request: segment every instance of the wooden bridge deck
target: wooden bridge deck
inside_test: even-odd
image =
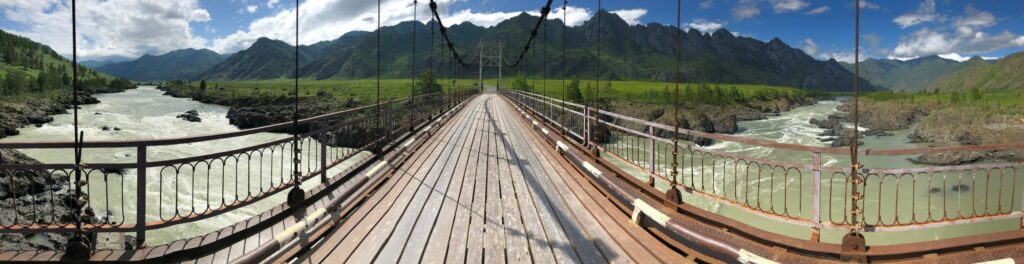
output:
[[[297,260],[302,263],[341,262],[357,263],[380,262],[474,263],[517,262],[572,263],[631,262],[688,262],[683,257],[633,223],[532,129],[505,99],[493,94],[485,94],[476,98],[426,142],[424,146],[390,175],[390,179],[368,197],[364,204]]]

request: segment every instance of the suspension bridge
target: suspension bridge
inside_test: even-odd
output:
[[[458,84],[443,92],[415,95],[307,118],[300,118],[296,77],[294,114],[289,122],[233,132],[181,138],[128,141],[87,141],[78,129],[76,106],[74,142],[1,142],[0,149],[64,149],[76,156],[73,164],[0,164],[0,185],[30,179],[53,187],[12,189],[19,198],[0,205],[0,214],[14,214],[13,220],[0,223],[0,235],[55,234],[69,237],[61,250],[0,250],[0,261],[24,262],[353,263],[383,262],[478,263],[513,262],[767,263],[874,262],[951,263],[996,261],[1007,264],[1024,259],[1024,181],[1018,180],[1024,161],[915,168],[878,168],[858,162],[857,158],[1024,149],[1024,144],[885,150],[859,149],[854,135],[850,149],[797,145],[691,130],[599,109],[597,104],[580,104],[502,87],[501,68],[520,69],[534,41],[548,41],[543,25],[554,1],[547,0],[534,30],[524,37],[521,53],[506,59],[499,44],[480,43],[478,55],[463,57],[449,36],[434,1],[428,3],[435,25],[449,52],[449,67],[479,71],[477,84]],[[222,152],[169,160],[149,160],[148,154],[163,147],[241,138],[261,132],[289,132],[289,137]],[[702,138],[770,149],[806,158],[809,162],[773,160],[700,146],[683,139]],[[187,230],[200,221],[221,221],[245,217],[220,229],[167,242],[149,243],[146,233]],[[82,162],[82,152],[98,149],[128,149],[135,153],[135,162],[102,164]],[[484,68],[498,68],[497,87],[484,84]],[[681,42],[676,35],[676,111],[678,117],[678,91]],[[843,156],[850,164],[823,164],[822,156]],[[110,246],[109,241],[131,240],[137,247]],[[905,240],[883,239],[903,235],[926,238]],[[55,203],[69,204],[72,210],[60,210]]]

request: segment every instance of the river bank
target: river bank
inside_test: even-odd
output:
[[[738,123],[745,121],[762,120],[779,115],[801,106],[807,106],[815,104],[816,100],[810,97],[782,97],[777,99],[767,100],[753,100],[724,105],[701,104],[697,105],[688,105],[680,107],[679,124],[681,128],[710,133],[735,134],[741,130]],[[677,123],[672,114],[674,110],[673,106],[643,104],[624,101],[614,101],[608,105],[612,112],[669,125]],[[703,138],[683,138],[705,146],[714,144],[714,140]],[[671,137],[670,131],[659,131],[655,132],[662,137]],[[645,129],[637,126],[632,129]],[[637,124],[623,124],[628,126]]]
[[[923,143],[936,147],[1002,144],[1021,143],[1020,139],[1024,138],[1024,116],[1010,112],[1000,112],[988,109],[984,105],[943,103],[934,101],[880,100],[861,97],[859,106],[861,127],[871,130],[892,131],[908,129],[912,131],[907,137],[910,142]],[[955,165],[985,162],[1018,161],[1024,158],[1024,151],[1010,151],[961,152],[951,153],[926,154],[910,160],[915,163],[929,165]],[[847,100],[837,108],[844,113],[836,117],[846,122],[851,122],[850,113],[853,109],[853,103]]]
[[[69,176],[62,173],[45,173],[41,171],[0,171],[0,179],[6,184],[0,184],[0,203],[6,205],[0,213],[0,224],[4,225],[32,223],[41,220],[45,223],[52,221],[59,222],[69,222],[74,209],[70,192]],[[69,93],[60,94],[50,93],[21,95],[18,100],[0,101],[0,138],[20,135],[22,130],[29,126],[40,127],[54,121],[54,116],[68,113],[73,107],[73,96]],[[0,234],[0,250],[28,250],[32,249],[55,250],[63,250],[71,233],[41,233],[32,235],[12,234]],[[0,149],[0,164],[41,164],[38,160],[28,156],[18,150]],[[133,87],[107,87],[99,89],[93,89],[82,93],[79,98],[80,105],[93,105],[101,103],[93,94],[122,92]],[[85,222],[101,221],[90,209],[85,211],[89,216]],[[38,211],[37,208],[49,208],[47,212]]]

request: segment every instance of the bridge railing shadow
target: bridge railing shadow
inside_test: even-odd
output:
[[[478,92],[474,87],[463,87],[446,92],[421,95],[362,106],[299,120],[296,126],[289,122],[225,133],[180,138],[126,141],[86,141],[81,146],[86,154],[83,164],[23,162],[29,159],[16,150],[57,149],[73,153],[74,142],[0,142],[0,234],[17,234],[15,239],[27,239],[28,235],[44,233],[65,237],[81,229],[95,243],[97,237],[106,234],[126,234],[140,246],[155,246],[202,235],[252,217],[284,202],[286,191],[298,186],[307,190],[370,161],[402,135],[422,126]],[[127,153],[128,162],[92,162],[90,153],[110,153]],[[213,153],[201,153],[192,149],[199,143],[226,145]],[[165,152],[190,153],[184,158],[159,159]],[[75,168],[81,168],[81,182],[74,182]],[[76,184],[81,186],[82,194],[78,195],[73,191]],[[297,140],[282,132],[297,133]],[[298,150],[298,160],[293,160],[293,150]],[[76,208],[81,208],[82,216],[75,216]]]
[[[1020,171],[1024,168],[1024,159],[951,166],[921,166],[889,168],[869,163],[880,160],[912,158],[916,155],[973,153],[1002,151],[1024,153],[1024,144],[904,149],[861,149],[859,153],[867,163],[858,172],[861,182],[849,180],[849,149],[783,143],[762,139],[704,132],[671,126],[527,92],[505,89],[501,94],[546,121],[566,137],[600,152],[600,158],[662,191],[675,188],[684,193],[682,201],[714,213],[737,215],[753,215],[797,225],[818,232],[822,229],[847,230],[856,222],[872,230],[912,230],[996,222],[1009,219],[1019,219],[1024,205],[1024,180]],[[851,191],[855,183],[863,197],[857,201],[860,212],[853,220]],[[981,226],[973,229],[975,233],[1002,229]],[[673,136],[678,137],[678,148],[673,145]]]

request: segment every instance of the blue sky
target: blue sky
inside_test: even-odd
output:
[[[79,53],[84,59],[121,60],[148,54],[160,54],[180,48],[208,48],[221,53],[231,53],[245,48],[258,38],[263,36],[294,42],[294,0],[192,0],[170,1],[138,0],[79,0]],[[982,0],[906,0],[890,1],[873,0],[862,3],[862,57],[904,59],[932,55],[961,59],[976,55],[997,58],[1024,50],[1024,1]],[[723,27],[737,34],[765,41],[777,37],[819,59],[833,58],[852,62],[854,1],[812,0],[685,0],[683,8],[683,26],[709,32]],[[0,0],[0,28],[29,37],[55,48],[61,54],[70,54],[69,0]],[[300,9],[302,30],[301,45],[333,39],[348,31],[374,29],[376,25],[376,2],[368,0],[304,0]],[[447,23],[466,22],[489,26],[525,11],[536,13],[544,0],[438,0]],[[675,24],[675,1],[653,0],[605,0],[603,7],[623,16],[628,22],[639,24],[651,23]],[[412,19],[411,0],[384,0],[383,24],[388,25]],[[592,16],[598,5],[596,0],[569,1],[569,24],[578,24]],[[427,1],[421,1],[418,19],[428,20]],[[561,18],[561,12],[556,10],[555,17]]]

